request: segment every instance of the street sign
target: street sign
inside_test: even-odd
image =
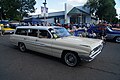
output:
[[[42,5],[41,7],[41,14],[42,16],[46,16],[47,18],[48,14],[48,8],[46,7],[45,9]]]

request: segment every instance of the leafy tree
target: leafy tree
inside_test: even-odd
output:
[[[102,20],[107,20],[105,21],[111,22],[113,18],[115,18],[117,16],[115,6],[116,4],[114,0],[88,0],[86,4],[85,3],[85,7],[89,7],[90,8],[91,14],[95,14],[97,16]]]
[[[120,18],[118,21],[120,25]]]
[[[27,13],[32,12],[34,12],[35,8],[34,10],[34,4],[35,6],[36,2],[35,0],[0,0],[0,19],[10,19],[14,20],[15,19],[19,20],[22,19],[23,16],[27,16]]]
[[[118,18],[114,18],[110,21],[114,24],[115,24],[119,23],[119,19]]]
[[[34,4],[35,6],[36,2],[35,0],[20,0],[20,4],[21,2],[20,6],[21,6],[19,10],[20,14],[21,12],[21,17],[26,16],[27,16],[27,13],[31,13],[35,11]]]

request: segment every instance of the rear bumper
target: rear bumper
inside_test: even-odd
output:
[[[5,30],[4,33],[14,33],[14,30]]]

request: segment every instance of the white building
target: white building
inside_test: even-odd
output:
[[[46,20],[48,23],[54,23],[67,24],[71,23],[75,24],[84,23],[96,23],[97,19],[95,16],[91,16],[90,11],[90,9],[86,7],[80,6],[73,7],[72,5],[66,4],[65,5],[65,11],[54,12],[52,13],[48,13],[48,17],[47,15]],[[40,15],[33,15],[30,17],[35,18],[40,18],[41,21],[44,21],[44,16]]]

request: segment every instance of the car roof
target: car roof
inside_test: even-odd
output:
[[[19,26],[15,29],[19,29],[17,28],[22,29],[39,29],[48,30],[50,28],[61,28],[58,26]]]

